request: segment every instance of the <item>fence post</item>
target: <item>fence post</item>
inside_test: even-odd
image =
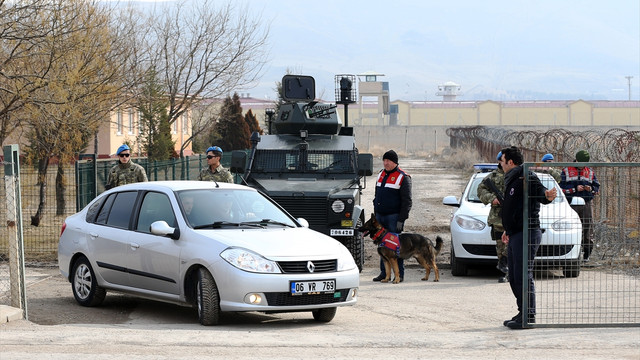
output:
[[[19,146],[15,144],[3,146],[4,158],[4,172],[7,218],[7,229],[9,237],[9,261],[11,306],[18,308],[23,310],[23,318],[27,320],[27,306],[25,288],[24,245],[22,226],[22,210],[20,189],[19,168]]]

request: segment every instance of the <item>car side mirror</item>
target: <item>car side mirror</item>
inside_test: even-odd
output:
[[[582,197],[574,196],[572,199],[571,204],[569,205],[574,206],[583,206],[586,204],[584,199]]]
[[[309,224],[307,220],[303,218],[297,218],[297,222],[302,226],[306,228],[309,228]]]
[[[447,196],[443,198],[443,204],[445,205],[457,207],[460,207],[460,203],[459,202],[455,196]]]
[[[358,157],[358,175],[361,176],[368,176],[372,175],[373,171],[373,155],[371,154],[359,154]]]
[[[179,228],[174,228],[169,226],[165,220],[160,220],[152,223],[150,227],[151,234],[162,236],[167,236],[175,240],[179,239],[180,235]]]

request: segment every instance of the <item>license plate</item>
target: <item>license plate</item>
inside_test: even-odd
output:
[[[290,290],[292,295],[318,294],[333,293],[335,292],[335,280],[318,280],[314,281],[290,281]]]
[[[354,232],[354,230],[352,229],[331,229],[330,231],[330,235],[333,236],[353,236]]]

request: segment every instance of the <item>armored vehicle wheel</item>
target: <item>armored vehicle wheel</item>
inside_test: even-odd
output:
[[[360,272],[362,271],[364,264],[364,244],[363,237],[362,233],[356,231],[353,237],[348,238],[345,243],[345,245],[352,255]]]

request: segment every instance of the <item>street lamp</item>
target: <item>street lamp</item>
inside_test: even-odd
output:
[[[273,116],[275,115],[276,111],[274,108],[266,108],[265,111],[265,113],[268,119],[267,121],[268,125],[268,131],[270,135],[272,133],[272,129],[271,124],[272,126]]]

